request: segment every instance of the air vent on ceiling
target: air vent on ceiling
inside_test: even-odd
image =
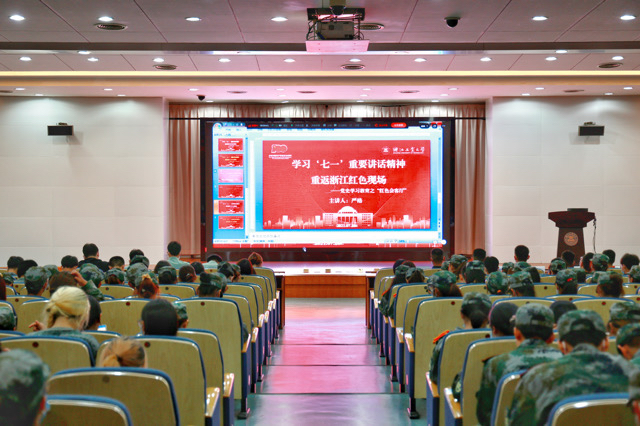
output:
[[[303,90],[301,91],[297,91],[298,93],[305,94],[312,94],[317,92],[315,91],[307,90]]]
[[[365,68],[365,66],[360,64],[345,64],[340,67],[340,68],[344,70],[361,70]]]
[[[176,65],[168,64],[157,64],[159,65],[154,65],[154,68],[160,70],[173,70],[177,69],[177,67]]]
[[[418,90],[403,90],[398,93],[406,94],[410,94],[417,93],[420,91]]]
[[[233,90],[231,91],[227,91],[227,93],[234,94],[243,94],[248,92],[245,91],[237,90]]]
[[[127,29],[127,26],[123,24],[115,23],[98,23],[100,24],[95,24],[96,28],[103,30],[112,31],[118,31]]]
[[[565,90],[562,92],[567,93],[575,93],[584,92],[584,89],[567,89],[569,90]]]
[[[598,65],[599,68],[607,69],[620,67],[623,64],[619,62],[606,62],[608,63],[603,63]]]
[[[375,31],[384,29],[384,25],[380,23],[375,23],[371,22],[373,23],[363,23],[359,24],[358,28],[362,31]]]

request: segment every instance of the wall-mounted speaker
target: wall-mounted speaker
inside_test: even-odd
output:
[[[48,136],[72,136],[73,134],[73,127],[72,125],[68,125],[64,124],[66,125],[57,125],[47,126],[48,128]]]
[[[582,125],[584,126],[579,126],[579,136],[603,136],[604,134],[604,126],[598,125]]]

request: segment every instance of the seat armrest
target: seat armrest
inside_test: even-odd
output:
[[[252,343],[256,343],[258,338],[259,329],[258,327],[254,327],[252,331],[251,342]]]
[[[216,387],[206,388],[206,400],[205,417],[211,418],[216,409],[216,407],[220,405],[220,389]]]
[[[262,328],[265,320],[265,316],[264,314],[260,314],[258,321],[258,327],[261,328]]]
[[[462,419],[462,412],[461,407],[459,402],[455,400],[452,393],[452,389],[449,387],[444,389],[444,397],[446,402],[447,408],[452,415],[454,419]]]
[[[280,299],[280,291],[278,291],[280,290],[276,291],[276,299]]]
[[[268,311],[263,314],[264,316],[264,322],[262,323],[267,323],[269,322],[270,312]]]
[[[378,305],[379,303],[378,299],[374,299],[374,306],[377,310],[378,309]]]
[[[414,347],[414,343],[412,334],[408,333],[406,333],[405,336],[405,342],[409,353],[413,353],[415,352]]]
[[[224,388],[223,397],[226,398],[233,398],[234,383],[235,379],[234,373],[226,373],[224,376],[223,384]]]
[[[249,335],[244,343],[241,351],[243,354],[247,352],[248,349],[251,342],[252,335]]]
[[[389,318],[385,316],[383,316],[385,324],[389,323]]]
[[[268,304],[268,310],[270,311],[274,309],[274,303],[273,301],[269,301]]]
[[[392,328],[395,328],[395,322],[393,318],[389,317],[389,323]]]
[[[431,381],[430,378],[430,374],[428,371],[426,374],[426,379],[427,385],[431,390],[432,394],[434,397],[435,398],[439,398],[439,395],[438,388],[437,384]]]
[[[396,328],[396,332],[397,340],[400,344],[403,344],[404,342],[404,337],[403,328]]]

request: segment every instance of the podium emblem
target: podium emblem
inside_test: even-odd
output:
[[[565,244],[569,246],[574,246],[579,242],[579,238],[577,234],[573,232],[569,232],[565,234],[564,239]]]

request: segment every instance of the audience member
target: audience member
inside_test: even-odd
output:
[[[630,361],[635,366],[640,368],[640,323],[634,322],[626,325],[620,329],[616,337],[616,342],[617,352],[624,358]]]
[[[24,275],[24,280],[25,286],[27,290],[27,294],[31,296],[41,296],[44,292],[46,288],[48,280],[48,276],[46,272],[42,267],[35,266],[28,269]]]
[[[118,337],[108,341],[101,353],[97,363],[97,367],[130,367],[147,368],[146,354],[143,346],[141,342],[132,337]]]
[[[67,272],[62,272],[49,279],[49,287],[50,295],[52,295],[61,287],[66,286],[77,287],[77,282],[75,277],[71,273]]]
[[[551,304],[550,308],[554,315],[554,328],[556,328],[560,318],[566,313],[568,312],[577,310],[577,308],[572,301],[564,300],[556,300]]]
[[[467,264],[464,275],[464,279],[465,283],[469,284],[474,283],[484,283],[485,279],[484,264],[479,260],[473,260]]]
[[[485,272],[486,274],[490,274],[499,270],[499,261],[496,257],[490,256],[485,258],[484,262]]]
[[[496,271],[489,274],[486,279],[486,283],[489,294],[494,295],[505,295],[508,290],[508,277],[504,272]]]
[[[191,265],[187,265],[180,267],[180,268],[178,272],[179,282],[184,283],[188,283],[195,282],[197,277],[197,276],[194,269]]]
[[[100,301],[104,301],[104,296],[98,288],[104,279],[105,275],[104,271],[100,269],[92,263],[87,263],[80,266],[77,270],[72,272],[72,274],[75,278],[78,285],[86,293],[94,297]]]
[[[85,264],[89,263],[94,265],[104,272],[109,271],[109,266],[108,262],[103,261],[99,259],[99,251],[98,246],[92,243],[88,243],[83,246],[82,252],[83,251],[84,260],[80,261],[78,266],[81,267]]]
[[[144,335],[176,336],[178,328],[178,317],[175,309],[171,303],[164,299],[155,299],[146,304],[143,308],[141,315],[141,327]]]
[[[88,319],[84,329],[87,330],[98,330],[101,325],[101,313],[102,313],[101,309],[100,304],[94,297],[87,295],[90,305],[90,309]]]
[[[593,272],[593,270],[591,266],[591,259],[593,258],[594,254],[595,253],[589,252],[582,257],[580,265],[586,272],[587,274]]]
[[[146,256],[142,255],[136,255],[130,262],[130,267],[134,265],[139,263],[143,264],[146,268],[149,268],[150,264],[149,260]]]
[[[180,243],[176,241],[171,241],[167,247],[168,254],[169,254],[168,261],[175,269],[179,269],[183,266],[190,264],[179,259],[179,257],[182,248]]]
[[[126,275],[123,269],[117,268],[112,268],[106,273],[105,282],[106,284],[117,285],[123,285],[126,281]]]
[[[557,294],[568,295],[573,295],[577,294],[578,285],[578,281],[576,273],[573,269],[564,269],[559,271],[556,275],[555,281]]]
[[[600,271],[607,271],[609,267],[609,260],[608,256],[598,253],[594,253],[590,261],[591,265],[591,270],[595,272]]]
[[[610,312],[610,318],[607,324],[607,330],[610,336],[616,336],[619,330],[624,326],[630,323],[640,323],[640,306],[631,300],[622,300],[611,305]]]
[[[200,275],[201,273],[205,271],[205,269],[202,263],[197,261],[195,261],[191,263],[191,265],[196,273],[196,275]]]
[[[110,271],[112,269],[119,269],[124,271],[125,269],[125,261],[123,257],[119,256],[114,256],[110,258],[108,263]]]
[[[617,273],[604,273],[599,275],[597,282],[596,294],[600,297],[620,298],[625,294],[621,275]]]
[[[397,259],[394,263],[392,267],[394,273],[395,275],[396,268],[401,265],[405,262],[405,259]]]
[[[223,261],[221,256],[217,254],[212,254],[208,256],[207,257],[207,262],[203,264],[203,266],[206,270],[215,269],[217,270],[218,265]]]
[[[227,278],[229,282],[235,282],[239,281],[240,273],[239,266],[237,270],[234,267],[234,265],[227,262],[224,262],[218,265],[218,272],[222,274]]]
[[[432,269],[437,269],[442,268],[443,263],[445,259],[444,252],[441,248],[435,248],[431,250],[431,255]]]
[[[559,258],[554,258],[550,263],[549,267],[549,271],[551,275],[556,275],[559,271],[567,269],[567,265],[565,261],[563,259]]]
[[[583,284],[586,283],[587,278],[587,274],[584,268],[579,267],[573,268],[573,269],[576,274],[577,278],[579,284]]]
[[[539,425],[545,423],[552,407],[558,402],[566,397],[605,392],[627,392],[629,383],[628,376],[636,369],[623,359],[607,353],[609,343],[604,323],[598,314],[592,311],[578,310],[564,314],[558,323],[559,347],[564,356],[558,360],[545,363],[532,368],[522,377],[515,391],[509,414],[509,423],[515,425]]]
[[[451,257],[449,262],[449,271],[453,273],[456,277],[457,281],[464,283],[464,276],[465,270],[467,263],[467,259],[465,256],[456,254]]]
[[[603,250],[602,254],[607,256],[609,260],[608,261],[608,269],[613,268],[615,263],[616,255],[615,251],[610,249],[606,249],[608,250]]]
[[[408,283],[423,283],[425,282],[425,278],[424,271],[423,269],[414,267],[415,268],[410,268],[406,271],[405,276],[407,284]]]
[[[61,270],[64,272],[70,272],[78,268],[79,264],[78,258],[74,256],[70,255],[65,255],[61,260]]]
[[[43,268],[47,273],[49,279],[54,276],[58,274],[61,271],[59,271],[57,266],[52,264],[47,264],[49,265],[44,265]]]
[[[575,265],[575,255],[572,251],[568,250],[566,250],[561,253],[561,257],[565,262],[567,268],[573,268]]]
[[[621,268],[623,273],[625,274],[629,274],[629,272],[633,266],[635,266],[640,265],[640,259],[637,255],[633,254],[625,253],[620,260],[621,262]]]
[[[475,249],[474,250],[472,255],[473,259],[473,260],[477,261],[484,262],[485,259],[487,254],[485,250],[481,248],[477,248]]]
[[[145,256],[144,252],[142,250],[138,249],[131,249],[129,253],[129,261],[131,265],[131,261],[137,256]]]
[[[17,349],[5,352],[0,352],[0,401],[0,425],[39,425],[46,408],[46,400],[45,395],[46,385],[50,372],[49,367],[33,352],[20,349]]]
[[[160,284],[177,284],[178,280],[176,269],[171,266],[166,266],[159,269],[157,276],[158,276],[158,280]]]
[[[150,299],[156,299],[160,292],[156,276],[151,271],[147,271],[135,277],[134,283],[135,287],[134,292],[134,296],[139,298]]]
[[[18,269],[20,265],[24,260],[22,257],[18,256],[10,256],[8,260],[7,261],[7,273],[11,275],[15,278],[18,278]]]
[[[206,272],[200,275],[200,284],[197,289],[197,295],[200,297],[222,297],[222,295],[226,289],[227,283],[227,279],[224,275],[217,272],[211,273]]]
[[[172,304],[176,312],[178,320],[178,328],[188,328],[189,319],[187,311],[186,306],[178,301],[174,301]]]
[[[489,326],[492,333],[492,337],[508,337],[514,335],[515,316],[518,306],[510,302],[502,302],[494,305],[489,314]]]
[[[528,272],[521,271],[515,272],[508,277],[509,290],[512,296],[517,297],[536,297],[535,292],[535,288],[532,281],[531,276]]]
[[[517,262],[527,262],[530,256],[530,252],[528,247],[524,245],[519,245],[515,247],[514,252],[514,260]]]
[[[263,263],[263,258],[260,254],[256,252],[252,252],[248,257],[248,259],[253,266],[254,267],[262,267]]]
[[[502,266],[502,272],[503,272],[508,275],[510,275],[514,272],[513,270],[515,266],[514,262],[505,262]]]
[[[628,405],[630,405],[634,414],[635,421],[636,425],[640,425],[640,370],[637,370],[631,374],[629,381],[629,387],[628,391],[629,395],[629,400]]]
[[[240,268],[240,274],[243,275],[255,275],[255,271],[252,264],[251,263],[248,259],[242,259],[237,262],[237,264]]]
[[[541,281],[540,272],[535,266],[531,266],[525,269],[524,268],[524,272],[528,272],[530,275],[533,283],[540,283]]]
[[[0,274],[0,301],[6,301],[6,296],[7,296],[6,292],[6,288],[7,284],[2,274]]]
[[[161,260],[157,262],[153,272],[157,275],[159,274],[159,270],[164,267],[172,267],[170,263],[168,261],[164,260]]]
[[[457,280],[455,275],[448,271],[438,271],[430,276],[427,281],[427,285],[432,293],[433,297],[463,297],[457,284]]]
[[[37,267],[39,265],[33,260],[29,259],[21,262],[17,269],[17,273],[18,279],[23,279],[25,274],[29,268],[33,267]]]
[[[640,267],[639,265],[635,265],[633,266],[632,266],[629,272],[629,276],[630,282],[635,283],[640,283]]]
[[[17,319],[16,315],[14,311],[10,306],[4,305],[0,305],[0,330],[7,331],[15,331],[17,324]]]

